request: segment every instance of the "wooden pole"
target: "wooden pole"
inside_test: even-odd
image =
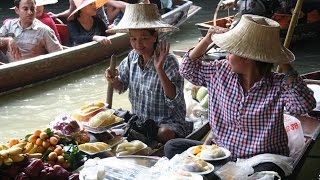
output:
[[[113,84],[109,82],[108,81],[107,94],[106,103],[108,104],[107,106],[108,108],[112,108],[113,94]],[[110,62],[110,66],[109,68],[113,77],[114,76],[116,75],[116,65],[117,57],[116,55],[112,55],[111,58]]]
[[[286,36],[284,44],[284,47],[289,48],[292,38],[294,31],[295,28],[298,22],[298,20],[301,10],[303,2],[303,0],[298,0],[295,6],[295,8],[293,12],[288,30]],[[277,68],[277,72],[282,72],[282,70],[279,65]]]

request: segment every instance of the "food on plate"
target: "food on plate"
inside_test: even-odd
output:
[[[102,152],[107,150],[110,146],[108,144],[101,142],[95,142],[93,143],[87,143],[81,144],[78,146],[81,151],[93,154]]]
[[[116,151],[117,156],[121,156],[134,154],[135,153],[147,147],[147,145],[142,142],[138,140],[133,140],[135,141],[128,142],[126,141],[118,145]]]
[[[105,103],[101,102],[96,102],[88,104],[82,106],[78,109],[72,113],[72,118],[76,120],[81,121],[87,122],[92,117],[96,114],[106,106]]]
[[[201,159],[194,157],[185,157],[183,158],[182,159],[181,164],[179,169],[190,172],[202,172],[206,171],[211,170],[211,168],[208,164],[208,163]]]
[[[120,118],[114,115],[114,110],[110,109],[109,109],[105,111],[102,111],[98,113],[92,117],[90,118],[89,122],[89,126],[96,128],[99,127],[105,127],[115,123],[123,121],[123,118]]]
[[[224,157],[226,155],[222,148],[214,144],[212,145],[202,145],[196,146],[196,147],[192,149],[192,154],[203,159],[208,159]]]

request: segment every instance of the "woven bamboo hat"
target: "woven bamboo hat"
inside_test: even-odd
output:
[[[96,3],[96,9],[97,9],[103,6],[108,0],[81,0],[83,1],[74,0],[74,2],[77,8],[71,13],[67,19],[68,21],[73,20],[75,14],[82,9],[90,4],[94,2]]]
[[[242,16],[240,22],[232,29],[225,33],[221,34],[213,34],[212,39],[214,43],[223,49],[231,53],[241,57],[248,58],[253,60],[265,62],[270,63],[283,64],[288,63],[295,60],[294,54],[289,50],[283,46],[280,40],[280,25],[275,21],[271,19],[264,17],[256,15],[251,15],[247,14]]]
[[[118,25],[113,28],[106,31],[106,32],[111,33],[125,33],[129,32],[129,29],[154,29],[159,32],[167,32],[171,31],[178,30],[178,28],[166,23],[162,20],[157,7],[155,4],[128,4],[126,7],[124,15]]]

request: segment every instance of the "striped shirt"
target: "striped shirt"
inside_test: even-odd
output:
[[[20,49],[21,55],[21,60],[34,57],[45,54],[57,51],[62,50],[62,47],[59,42],[52,29],[38,20],[36,18],[33,23],[30,27],[23,29],[20,25],[20,19],[14,19],[12,20],[8,20],[0,29],[0,36],[8,36],[6,35],[14,36],[15,42],[16,40],[17,45]],[[8,50],[7,55],[10,62],[18,61],[12,57],[10,52]]]
[[[119,93],[121,93],[129,89],[129,99],[132,105],[132,112],[138,115],[141,120],[151,119],[155,121],[160,125],[165,125],[172,129],[179,137],[185,137],[190,131],[188,128],[188,124],[185,120],[186,110],[183,91],[184,83],[183,79],[179,73],[179,66],[176,58],[172,55],[168,55],[164,64],[164,67],[166,74],[176,88],[176,97],[172,99],[167,98],[162,87],[161,82],[155,69],[153,59],[150,59],[144,68],[141,68],[138,63],[140,57],[133,49],[126,58],[119,64],[119,77],[125,88]]]
[[[312,110],[315,106],[315,100],[313,96],[313,92],[309,89],[300,77],[296,78],[291,84],[285,86],[284,74],[276,73],[272,73],[254,84],[248,92],[244,92],[239,82],[239,75],[233,72],[227,60],[208,62],[204,62],[200,60],[195,61],[191,61],[187,53],[183,59],[180,71],[183,77],[184,77],[193,84],[207,87],[209,94],[209,121],[215,138],[213,140],[219,146],[225,147],[231,151],[231,157],[233,161],[237,158],[248,158],[258,154],[269,153],[289,156],[288,140],[284,125],[283,119],[284,107],[289,113],[299,114],[303,114]]]

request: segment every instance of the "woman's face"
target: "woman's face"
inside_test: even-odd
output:
[[[153,34],[151,34],[151,32],[147,30],[140,29],[138,30],[130,30],[129,34],[130,36],[130,42],[132,47],[136,50],[139,55],[146,55],[154,52],[154,43],[156,42],[157,38],[157,32],[156,32]]]
[[[233,72],[238,73],[243,73],[244,69],[245,65],[246,66],[245,60],[246,59],[241,57],[230,53],[230,54],[226,55],[228,56],[226,57],[229,62],[230,65]]]
[[[86,6],[80,10],[82,15],[82,13],[84,13],[89,15],[90,16],[95,16],[96,14],[97,9],[96,8],[96,3],[94,2]]]
[[[37,18],[41,17],[44,12],[44,6],[36,6],[36,18]]]

